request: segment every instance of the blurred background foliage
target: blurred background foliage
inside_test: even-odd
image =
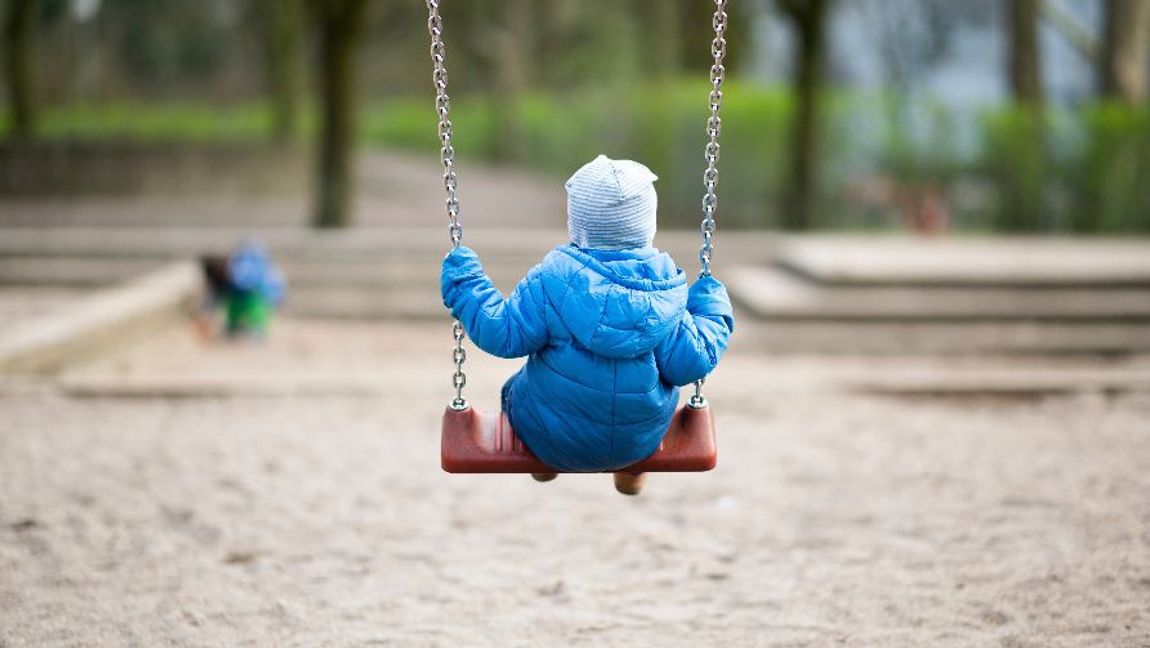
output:
[[[758,227],[1104,233],[1150,233],[1150,111],[1146,97],[1150,13],[1144,0],[1089,0],[1073,3],[1033,0],[854,0],[746,0],[732,2],[722,140],[722,216],[725,226]],[[331,107],[311,100],[329,95],[332,59],[323,57],[323,43],[354,31],[350,96],[335,121],[348,126],[354,143],[433,155],[437,152],[424,4],[404,0],[5,0],[6,61],[15,60],[20,23],[31,25],[32,121],[20,116],[11,62],[0,127],[14,139],[125,139],[180,143],[228,141],[325,142]],[[444,13],[457,151],[465,162],[503,164],[542,170],[560,179],[599,152],[642,160],[659,173],[664,222],[690,226],[697,218],[701,181],[712,3],[702,0],[447,0]],[[32,16],[19,16],[18,4],[29,6]],[[325,19],[337,35],[325,36]]]

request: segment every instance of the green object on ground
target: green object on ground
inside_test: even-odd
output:
[[[226,297],[226,331],[230,334],[255,333],[262,334],[266,331],[271,319],[274,308],[270,300],[257,292],[243,291],[234,291]]]

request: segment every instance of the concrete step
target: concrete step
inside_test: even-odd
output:
[[[91,227],[41,228],[10,227],[0,229],[0,257],[40,256],[183,259],[194,258],[206,253],[227,253],[243,238],[254,237],[264,242],[275,255],[319,259],[377,259],[383,256],[417,257],[426,255],[441,256],[450,248],[445,229],[403,228],[322,231],[288,227],[241,228],[171,227],[156,228],[142,227],[96,228]],[[565,234],[557,231],[486,229],[467,236],[468,244],[491,254],[518,254],[537,258],[562,241]]]
[[[175,263],[119,285],[81,295],[62,308],[54,308],[22,319],[15,325],[4,330],[0,340],[0,371],[23,373],[50,372],[78,359],[100,353],[118,345],[134,342],[165,327],[168,323],[185,319],[199,289],[199,270],[192,263]]]
[[[786,273],[774,270],[775,287],[764,291],[762,274],[756,269],[751,288],[743,270],[732,270],[730,280],[740,322],[736,343],[745,336],[759,350],[782,352],[963,354],[985,352],[1077,354],[1126,354],[1150,348],[1150,332],[1144,298],[1138,310],[1128,308],[1128,290],[1075,294],[1083,303],[1043,301],[1044,312],[1023,316],[1013,308],[1033,306],[1030,292],[1017,300],[964,303],[979,308],[977,317],[946,302],[933,303],[928,290],[926,304],[934,310],[929,318],[915,313],[922,303],[912,306],[894,299],[899,317],[892,317],[884,300],[869,301],[846,290],[852,312],[838,302],[821,302],[817,296],[820,291]],[[447,317],[440,300],[434,262],[412,264],[390,259],[378,263],[297,261],[288,265],[290,284],[286,313],[308,317],[369,320],[404,319],[443,321]],[[29,274],[41,281],[42,289],[103,285],[155,267],[154,260],[52,259],[28,264]],[[498,264],[493,270],[498,288],[509,291],[525,269],[527,262]],[[14,279],[8,265],[12,259],[0,260],[0,283]],[[1000,310],[994,311],[984,307],[989,303]],[[16,267],[33,259],[21,259]],[[862,293],[878,289],[858,289]]]
[[[164,260],[152,258],[99,258],[67,257],[0,257],[0,286],[29,286],[48,287],[52,286],[77,288],[105,286],[139,276],[164,265]]]
[[[358,228],[338,231],[322,231],[289,227],[64,227],[55,228],[0,227],[0,257],[60,257],[190,259],[206,253],[226,253],[242,238],[254,236],[264,242],[275,255],[293,259],[344,260],[378,260],[386,258],[442,258],[449,246],[445,228],[429,227]],[[568,240],[565,229],[547,229],[476,227],[468,229],[464,243],[480,252],[486,262],[499,258],[538,260],[552,249]],[[729,236],[718,236],[715,269],[720,272],[727,264],[759,262],[770,258],[780,239],[774,235],[758,232],[731,232]],[[684,268],[693,273],[697,267],[698,233],[690,230],[668,230],[658,233],[658,247],[671,253]]]
[[[292,289],[284,307],[285,313],[295,316],[328,319],[371,320],[401,319],[408,320],[447,320],[449,316],[441,301],[438,288],[433,286],[391,287],[345,287],[341,288],[329,287],[298,286]]]
[[[853,391],[899,396],[940,396],[944,397],[995,396],[1033,397],[1091,392],[1113,393],[1150,390],[1150,366],[1132,367],[1103,367],[1091,369],[1003,368],[940,369],[927,367],[882,373],[872,372],[868,375],[849,378],[843,377],[844,387]]]
[[[992,239],[958,238],[816,236],[790,239],[779,250],[779,264],[814,281],[828,285],[1051,287],[1150,286],[1150,242],[1144,240],[1063,238],[1001,237]]]
[[[1098,288],[1072,287],[988,287],[846,286],[817,284],[777,267],[737,267],[727,273],[728,285],[733,298],[755,315],[768,320],[823,321],[935,321],[981,321],[1028,320],[1150,323],[1150,290],[1130,287]]]
[[[1150,351],[1150,326],[1146,322],[1005,320],[1001,321],[842,321],[763,320],[749,315],[744,308],[738,307],[735,344],[757,352],[788,353],[965,355],[977,353],[1077,355],[1124,355]],[[436,290],[417,287],[317,287],[301,286],[293,290],[285,309],[288,314],[316,318],[366,320],[422,320],[444,322],[448,317]]]
[[[420,258],[397,258],[389,255],[378,260],[359,258],[345,260],[289,259],[280,262],[289,282],[289,290],[297,287],[368,288],[415,286],[437,291],[441,257],[425,255]],[[157,258],[115,257],[0,257],[0,286],[45,286],[78,287],[102,286],[133,278],[163,265],[165,261]],[[485,263],[485,268],[498,285],[509,288],[537,262],[536,258],[496,256]]]
[[[0,288],[0,338],[7,331],[19,325],[25,320],[38,317],[59,309],[66,308],[84,297],[89,291],[79,289],[62,288],[53,286],[44,288]]]
[[[753,352],[897,355],[902,354],[949,355],[992,354],[1048,355],[1096,355],[1119,356],[1150,352],[1150,327],[1145,324],[1107,323],[992,322],[908,322],[900,323],[878,322],[813,322],[780,321],[776,322],[752,322],[750,326],[736,327],[734,345]]]

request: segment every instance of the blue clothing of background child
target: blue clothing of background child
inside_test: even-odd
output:
[[[733,327],[733,311],[725,287],[713,277],[702,277],[688,288],[686,275],[667,254],[652,247],[656,226],[657,197],[653,185],[656,176],[639,163],[600,156],[577,171],[567,182],[569,243],[553,250],[521,280],[512,294],[506,298],[493,286],[474,251],[462,246],[449,253],[443,263],[441,286],[444,302],[480,349],[502,358],[529,356],[525,365],[503,387],[503,406],[517,435],[543,463],[562,471],[603,471],[623,469],[656,451],[678,403],[678,388],[711,373],[726,349]]]

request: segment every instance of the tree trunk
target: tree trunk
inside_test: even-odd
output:
[[[1038,35],[1039,0],[1009,0],[1008,38],[1009,56],[1009,76],[1012,93],[1016,101],[1025,105],[1040,105],[1043,101],[1043,96],[1040,51]]]
[[[504,162],[522,162],[526,156],[526,140],[521,108],[522,97],[527,87],[529,78],[528,65],[534,49],[531,42],[532,30],[532,4],[530,0],[501,0],[502,16],[496,32],[498,36],[496,45],[498,54],[495,60],[496,71],[495,122],[496,127],[495,158]]]
[[[1038,28],[1040,0],[1009,0],[1007,21],[1009,57],[1008,75],[1014,100],[1022,109],[1019,116],[1012,164],[1009,170],[1005,171],[1003,189],[1005,193],[1001,226],[1010,231],[1030,231],[1043,229],[1046,169],[1043,105],[1044,101]]]
[[[1102,40],[1103,48],[1099,62],[1101,91],[1103,96],[1132,104],[1138,103],[1147,99],[1147,63],[1150,58],[1150,0],[1106,0],[1105,34]]]
[[[650,67],[653,75],[660,83],[673,78],[683,68],[682,44],[682,28],[685,5],[682,0],[653,0],[639,5],[639,9],[649,12],[639,17],[639,21],[650,21],[651,29],[646,36],[653,39],[646,52],[651,56]]]
[[[313,224],[322,228],[340,228],[350,225],[350,201],[353,187],[352,160],[356,129],[356,108],[354,86],[356,52],[366,7],[366,0],[314,0],[316,8],[316,24],[318,32],[318,83],[320,91],[320,122],[318,146],[317,189],[317,201]]]
[[[300,85],[299,62],[301,20],[299,0],[262,0],[256,4],[262,15],[256,17],[261,28],[264,47],[266,82],[272,122],[271,133],[273,140],[278,143],[289,143],[295,139],[298,125]]]
[[[10,137],[25,138],[33,136],[36,119],[35,84],[34,70],[35,0],[8,0],[4,17],[3,34],[4,75],[7,80],[6,89],[10,104]]]
[[[806,230],[811,228],[817,219],[819,149],[821,136],[822,79],[826,56],[825,37],[827,17],[831,0],[792,0],[779,3],[794,25],[795,41],[792,84],[795,100],[790,133],[790,148],[791,166],[788,183],[783,192],[781,223],[785,229]]]

